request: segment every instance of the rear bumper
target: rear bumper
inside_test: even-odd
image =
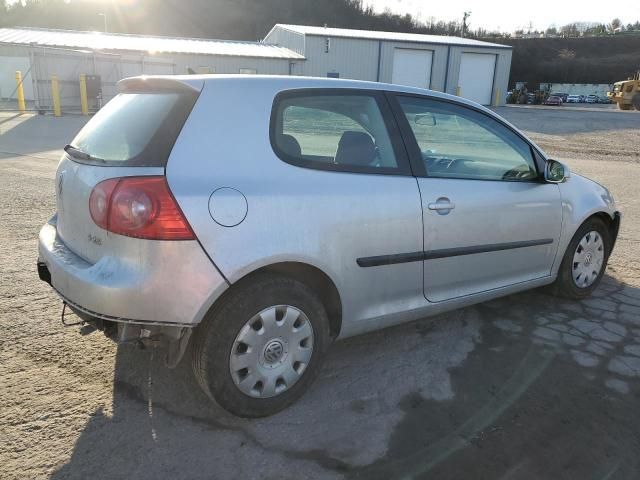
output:
[[[39,235],[39,248],[38,271],[41,279],[45,281],[74,309],[93,317],[111,321],[170,326],[194,326],[200,322],[213,303],[226,289],[228,284],[196,241],[169,242],[141,240],[144,244],[135,260],[106,255],[94,264],[87,262],[69,249],[57,236],[55,217],[42,228]]]

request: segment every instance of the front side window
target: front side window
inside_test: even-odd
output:
[[[272,122],[272,144],[279,157],[290,163],[311,168],[373,173],[395,173],[398,169],[398,164],[390,136],[376,97],[362,94],[328,94],[324,92],[288,95],[276,100]]]
[[[488,116],[474,110],[448,103],[412,97],[398,97],[399,104],[414,135],[426,170],[429,177],[487,180],[521,181],[532,180],[538,177],[530,146],[510,129]]]

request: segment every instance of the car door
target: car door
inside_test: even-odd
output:
[[[543,182],[536,155],[540,155],[523,137],[507,125],[480,110],[454,102],[427,97],[394,95],[392,101],[418,180],[423,209],[424,247],[424,294],[429,301],[440,302],[533,280],[550,275],[561,231],[561,199],[558,185]]]
[[[208,221],[193,224],[194,230],[223,274],[232,282],[243,276],[245,266],[297,262],[313,265],[332,279],[340,293],[343,321],[341,334],[349,335],[368,330],[388,320],[401,321],[400,315],[406,311],[424,306],[421,261],[409,262],[396,260],[397,253],[421,251],[423,242],[422,210],[417,182],[411,171],[405,149],[384,93],[369,89],[297,88],[282,91],[268,100],[271,114],[269,135],[256,134],[254,138],[242,138],[246,148],[232,142],[223,143],[223,137],[212,136],[210,158],[233,159],[248,173],[220,178],[225,165],[212,163],[208,175],[219,183],[213,186],[231,186],[246,196],[249,214],[237,227],[218,227],[209,214],[192,216]],[[240,130],[242,124],[259,110],[265,94],[257,91],[255,103],[246,102],[243,89],[237,92],[225,92],[223,107],[241,109],[232,118],[235,123],[220,132]],[[184,195],[193,198],[192,181]],[[221,255],[216,252],[228,252],[234,255]]]

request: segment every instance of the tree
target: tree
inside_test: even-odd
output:
[[[609,30],[611,33],[615,33],[619,31],[623,28],[621,20],[618,18],[614,18],[610,23],[608,26]]]

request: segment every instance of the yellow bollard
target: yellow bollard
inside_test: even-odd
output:
[[[21,71],[16,71],[15,76],[16,81],[17,85],[17,91],[16,89],[17,95],[18,105],[20,112],[24,113],[26,111],[26,107],[24,93],[23,83]]]
[[[456,87],[456,91],[455,95],[457,96],[461,96],[461,88],[462,87],[458,86]]]
[[[52,75],[51,79],[52,99],[54,116],[59,117],[61,116],[60,93],[59,95],[59,83],[57,75]]]
[[[86,82],[86,75],[81,73],[80,78],[80,89],[81,109],[84,116],[89,114],[88,106],[88,102]]]
[[[500,106],[500,90],[498,89],[496,89],[495,96],[494,105],[495,107]]]

